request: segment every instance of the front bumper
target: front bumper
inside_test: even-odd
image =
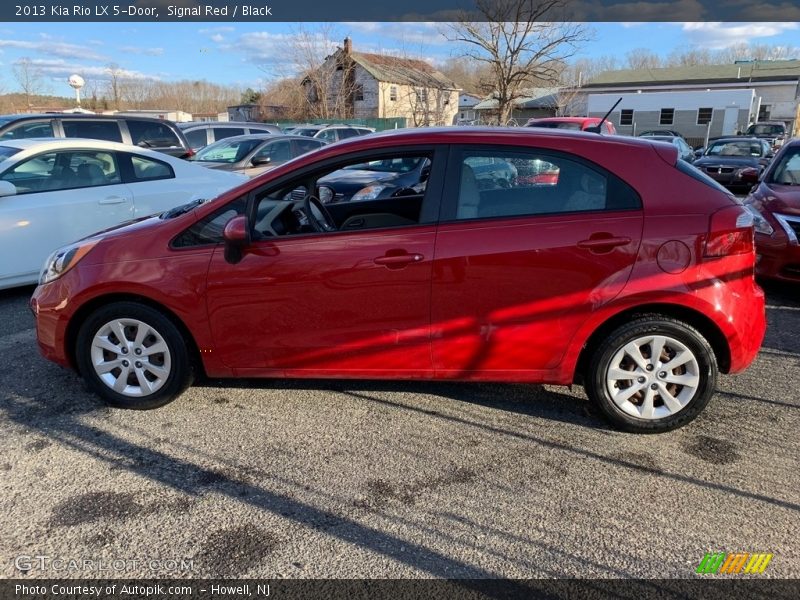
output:
[[[65,309],[67,300],[70,296],[67,283],[62,278],[36,288],[31,298],[29,305],[35,317],[37,341],[41,354],[47,359],[64,367],[75,368],[71,361],[70,353],[67,346],[67,327],[71,316]]]
[[[782,236],[778,239],[760,234],[756,234],[756,250],[757,254],[756,275],[763,278],[795,282],[800,282],[800,246],[791,242],[786,236]]]

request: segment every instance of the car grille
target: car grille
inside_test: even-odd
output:
[[[707,173],[712,174],[729,174],[733,173],[734,169],[733,167],[706,167],[705,169]]]
[[[787,223],[789,226],[794,232],[796,236],[800,239],[800,221],[789,220],[787,219]]]
[[[773,216],[780,222],[790,239],[790,243],[797,244],[800,239],[800,216],[773,213]]]

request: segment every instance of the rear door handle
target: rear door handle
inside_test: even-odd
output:
[[[373,259],[375,264],[386,266],[390,268],[395,267],[400,267],[408,264],[422,261],[424,257],[422,254],[415,253],[413,254],[387,255]]]
[[[119,196],[110,196],[105,198],[98,201],[98,204],[103,205],[111,205],[124,203],[127,201],[126,198]]]
[[[594,251],[610,250],[616,247],[627,245],[631,243],[631,238],[627,237],[592,237],[588,239],[577,242],[577,247]]]

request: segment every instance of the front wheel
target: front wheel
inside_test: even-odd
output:
[[[591,359],[586,384],[587,393],[612,423],[627,431],[650,433],[667,431],[680,427],[693,420],[706,406],[715,390],[718,369],[715,355],[708,342],[696,329],[685,323],[667,317],[649,316],[636,319],[616,329],[598,345]]]
[[[170,319],[156,309],[133,302],[120,302],[105,306],[92,313],[83,324],[77,336],[76,357],[79,369],[89,387],[111,405],[131,409],[152,409],[167,404],[191,384],[193,375],[187,346],[180,331]]]

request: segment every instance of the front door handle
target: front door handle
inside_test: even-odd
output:
[[[105,198],[98,201],[98,204],[103,205],[111,205],[124,203],[126,202],[126,198],[119,196],[110,196]]]
[[[374,258],[374,264],[381,265],[391,268],[399,268],[411,263],[420,262],[425,258],[422,254],[415,253],[413,254],[385,255],[385,256]]]
[[[627,245],[631,243],[631,238],[619,236],[621,237],[608,236],[608,237],[593,236],[588,239],[577,242],[577,247],[595,252],[600,252],[611,251],[613,248]]]

